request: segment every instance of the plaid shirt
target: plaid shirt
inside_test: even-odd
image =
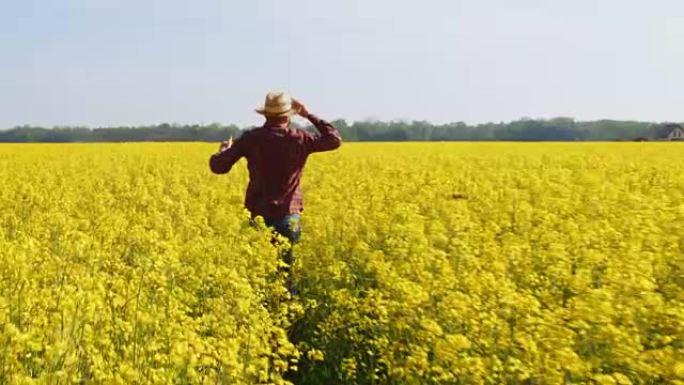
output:
[[[341,135],[330,123],[313,115],[309,115],[309,120],[318,130],[320,134],[313,134],[300,129],[265,125],[245,132],[230,148],[212,155],[209,162],[211,171],[217,174],[226,174],[243,155],[247,160],[250,179],[246,193],[245,206],[254,216],[262,216],[266,218],[279,218],[302,211],[303,205],[300,182],[304,165],[310,153],[333,150],[341,146]]]

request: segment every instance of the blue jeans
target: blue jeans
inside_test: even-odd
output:
[[[273,228],[276,232],[289,240],[291,245],[297,243],[300,239],[301,234],[300,217],[300,213],[295,213],[279,218],[264,218],[264,221],[267,226]],[[290,247],[284,256],[284,261],[290,266],[294,261],[294,257],[292,253],[292,247]]]
[[[289,240],[290,245],[282,256],[283,260],[288,266],[279,270],[287,272],[286,284],[287,288],[291,295],[296,295],[296,290],[291,275],[291,270],[290,268],[294,262],[295,258],[293,254],[293,249],[292,245],[299,242],[301,234],[300,215],[299,213],[295,213],[279,218],[264,218],[264,221],[267,226],[273,228],[275,232],[283,236]]]
[[[293,243],[295,243],[299,241],[301,233],[300,220],[300,213],[295,213],[279,218],[263,218],[266,225],[275,229],[275,231],[282,235],[288,239]]]

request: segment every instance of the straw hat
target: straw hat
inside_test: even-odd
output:
[[[267,116],[277,117],[284,116],[290,116],[294,115],[298,112],[292,108],[292,98],[287,93],[280,91],[275,91],[267,93],[264,106],[254,110],[258,113]]]

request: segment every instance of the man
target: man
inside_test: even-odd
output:
[[[233,143],[232,139],[221,143],[219,151],[211,156],[209,164],[212,172],[219,174],[228,173],[234,164],[243,156],[247,159],[250,178],[246,194],[245,205],[253,217],[262,216],[267,225],[294,243],[300,239],[300,213],[303,209],[300,183],[302,172],[308,156],[312,153],[333,150],[341,145],[340,133],[329,123],[310,113],[304,105],[283,92],[271,92],[266,95],[265,105],[261,108],[255,109],[257,113],[264,115],[266,120],[264,125],[246,132]],[[312,134],[303,130],[289,127],[291,116],[296,114],[307,119],[318,129],[319,134]],[[284,258],[289,267],[295,260],[290,247]],[[294,288],[288,284],[291,293]]]

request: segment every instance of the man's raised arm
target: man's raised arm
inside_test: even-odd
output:
[[[341,136],[338,130],[328,122],[310,113],[304,105],[298,101],[293,99],[293,108],[297,111],[298,115],[308,119],[316,128],[320,134],[315,134],[305,133],[304,139],[304,143],[309,153],[316,152],[328,151],[336,149],[340,146],[342,141]]]
[[[244,137],[239,138],[234,145],[232,137],[227,141],[222,142],[218,152],[212,155],[209,160],[209,165],[212,172],[218,174],[223,174],[228,173],[234,164],[244,155],[242,150]]]

